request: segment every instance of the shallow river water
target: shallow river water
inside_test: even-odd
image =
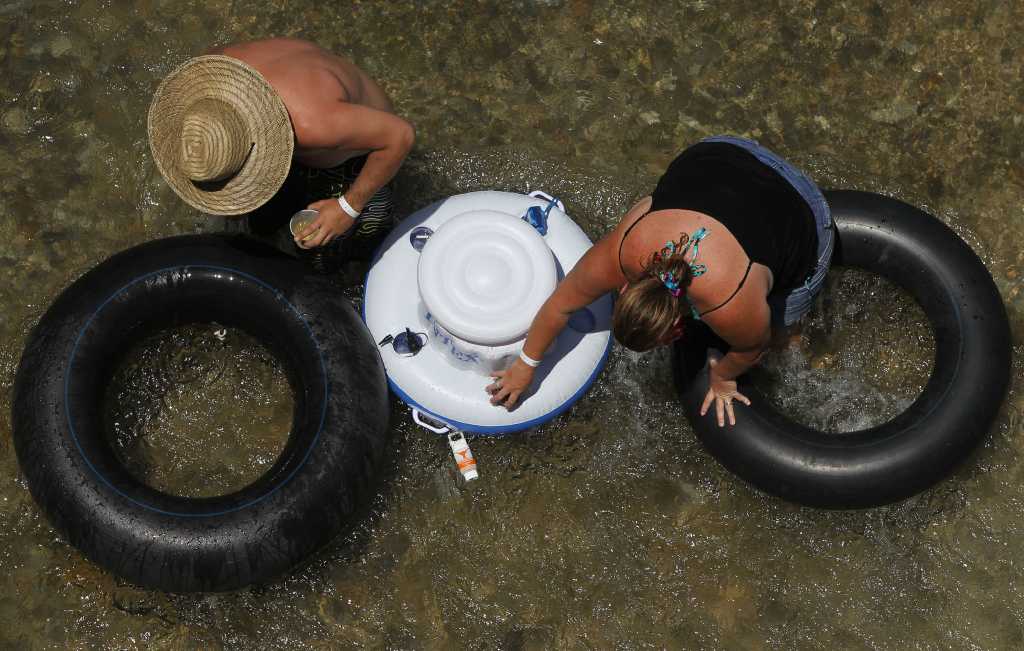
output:
[[[986,442],[951,478],[901,504],[856,511],[818,511],[767,497],[726,471],[700,446],[674,398],[667,353],[634,354],[617,347],[598,382],[572,410],[540,429],[499,439],[471,439],[483,477],[468,485],[459,478],[444,442],[410,426],[406,410],[394,403],[391,442],[372,508],[355,529],[301,568],[273,583],[225,594],[173,595],[132,588],[95,567],[55,533],[31,499],[17,465],[10,433],[10,387],[26,334],[65,285],[114,252],[154,238],[224,228],[176,199],[155,170],[146,142],[145,115],[152,92],[167,71],[213,44],[278,35],[308,38],[349,57],[379,80],[418,131],[417,146],[396,179],[403,213],[450,194],[480,189],[545,190],[558,195],[592,238],[605,233],[630,204],[647,193],[677,151],[704,136],[726,132],[753,137],[808,171],[822,187],[860,188],[894,196],[936,214],[970,244],[988,266],[1007,304],[1014,340],[1013,385],[1022,375],[1024,239],[1024,4],[1000,0],[872,1],[649,0],[359,1],[6,0],[0,7],[0,394],[0,648],[783,649],[1008,649],[1024,647],[1024,395],[1014,385]],[[190,496],[232,489],[270,464],[290,424],[288,387],[274,359],[236,333],[195,326],[145,341],[108,392],[112,446],[156,487]],[[913,401],[931,370],[932,340],[921,311],[910,299],[870,275],[837,270],[799,345],[772,356],[762,374],[773,400],[800,421],[840,432],[882,421]],[[338,289],[359,300],[360,288],[337,278]]]

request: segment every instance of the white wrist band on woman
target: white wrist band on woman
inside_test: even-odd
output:
[[[537,360],[533,359],[525,354],[525,352],[521,351],[519,357],[524,363],[533,368],[537,367],[541,364],[541,360]]]
[[[339,204],[342,210],[347,214],[353,219],[357,219],[360,215],[360,211],[355,210],[347,201],[343,194],[337,198]]]

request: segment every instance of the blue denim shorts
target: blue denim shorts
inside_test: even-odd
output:
[[[768,301],[771,310],[773,327],[793,325],[808,312],[821,288],[830,265],[835,244],[835,229],[828,204],[817,185],[799,170],[772,152],[753,141],[732,136],[715,136],[702,141],[728,143],[742,148],[754,155],[759,161],[776,171],[801,195],[811,209],[816,222],[818,239],[818,262],[813,272],[802,285],[784,294],[769,294]]]

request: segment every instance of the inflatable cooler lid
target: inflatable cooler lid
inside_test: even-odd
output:
[[[428,311],[450,334],[481,346],[507,344],[525,335],[537,311],[554,290],[558,277],[554,256],[537,230],[518,217],[494,210],[473,210],[452,218],[430,236],[422,250],[418,265],[418,284],[421,297]]]

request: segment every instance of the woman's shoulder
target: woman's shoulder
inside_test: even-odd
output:
[[[643,267],[649,262],[652,255],[662,249],[668,241],[677,242],[682,238],[688,238],[703,227],[708,233],[717,232],[724,232],[724,227],[712,218],[696,211],[681,209],[650,210],[650,202],[645,205],[647,210],[637,215],[628,215],[623,220],[618,231],[618,249],[623,269],[626,274],[634,278],[643,272]],[[699,246],[706,251],[710,239],[706,238]],[[718,243],[712,243],[710,248],[718,248]]]

